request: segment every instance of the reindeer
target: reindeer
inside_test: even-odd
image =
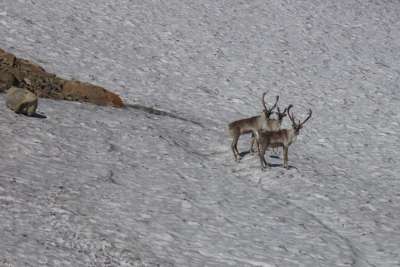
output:
[[[288,169],[288,148],[296,139],[299,134],[300,130],[303,126],[305,122],[309,120],[312,115],[312,110],[310,109],[308,113],[308,117],[302,122],[299,120],[297,124],[294,117],[292,112],[291,114],[289,109],[293,108],[291,104],[288,108],[287,113],[292,123],[292,129],[284,129],[276,131],[271,131],[259,130],[258,137],[258,149],[261,167],[263,171],[268,165],[264,157],[266,149],[269,147],[273,148],[278,147],[283,147],[284,153],[284,162],[283,164],[284,168]]]
[[[270,120],[269,117],[270,117],[278,102],[280,96],[276,96],[276,100],[272,108],[268,109],[265,103],[265,98],[266,92],[264,92],[262,98],[262,102],[264,109],[260,115],[235,121],[228,125],[230,135],[233,139],[231,144],[231,148],[233,152],[235,161],[237,161],[241,158],[238,150],[237,145],[240,135],[248,133],[253,133],[257,138],[258,134],[258,130],[263,129],[276,129],[276,120]]]
[[[273,131],[280,130],[280,128],[282,124],[283,119],[287,114],[287,110],[293,106],[291,105],[290,105],[284,109],[282,113],[278,105],[277,108],[277,112],[274,113],[277,114],[278,118],[279,119],[269,119],[269,123],[272,132]],[[250,153],[253,153],[254,151],[253,147],[255,142],[258,147],[257,141],[253,132],[251,138]],[[274,147],[273,150],[274,152]]]

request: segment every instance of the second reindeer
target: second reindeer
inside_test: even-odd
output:
[[[283,167],[288,169],[288,147],[294,142],[305,122],[309,120],[312,115],[312,110],[310,109],[307,117],[302,123],[300,120],[296,123],[293,113],[290,113],[290,109],[294,106],[290,105],[287,110],[288,116],[292,123],[292,129],[284,129],[275,131],[261,130],[258,131],[257,142],[258,140],[258,151],[262,170],[269,166],[264,157],[267,148],[283,147],[284,156],[284,160]]]

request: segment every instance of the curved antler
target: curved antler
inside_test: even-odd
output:
[[[309,108],[308,117],[301,123],[299,124],[302,125],[311,118],[312,114],[312,110],[310,109]]]
[[[289,119],[293,122],[291,123],[295,124],[295,119],[293,115],[293,112],[290,112],[290,110],[293,106],[291,103],[287,108],[287,112]]]
[[[281,111],[278,105],[277,110],[279,112],[277,112],[279,119],[280,120],[281,120],[286,116],[287,116],[288,107],[289,108],[293,105],[290,105],[286,107],[285,108],[281,113]]]
[[[267,107],[265,101],[265,96],[267,93],[268,92],[264,92],[262,96],[262,103],[263,105],[265,110],[267,110]]]
[[[293,107],[293,106],[291,103],[289,106],[284,109],[283,113],[288,113],[289,109]]]
[[[267,93],[268,92],[264,92],[262,96],[262,103],[264,107],[265,111],[268,111],[266,112],[271,113],[274,108],[276,108],[277,104],[279,100],[279,96],[276,96],[276,100],[273,106],[269,109],[268,109],[265,101],[265,97]]]
[[[277,104],[279,100],[279,96],[276,96],[276,100],[274,104],[270,110],[269,108],[269,112],[270,114],[275,107],[276,109]]]

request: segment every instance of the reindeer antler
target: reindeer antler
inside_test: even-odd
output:
[[[293,107],[293,106],[291,103],[289,106],[284,109],[283,113],[288,113],[289,109]]]
[[[292,111],[291,113],[290,110],[293,106],[291,103],[287,108],[287,112],[289,119],[293,122],[291,123],[296,124],[295,121],[295,119]]]
[[[289,106],[284,109],[282,113],[281,114],[280,110],[278,106],[278,111],[280,114],[281,115],[287,114],[289,109],[294,106],[291,104]]]
[[[308,117],[301,123],[300,124],[301,126],[307,121],[311,118],[312,114],[312,110],[310,109],[309,108]]]
[[[277,94],[276,99],[276,100],[273,106],[272,107],[269,111],[271,113],[273,109],[275,109],[279,100],[279,96]]]
[[[279,100],[279,96],[276,96],[276,100],[273,106],[271,107],[273,108],[268,109],[266,104],[265,101],[265,97],[267,93],[268,92],[264,92],[262,98],[262,103],[264,107],[264,110],[269,114],[271,114],[272,110],[275,109]]]
[[[277,113],[280,121],[281,120],[287,115],[288,108],[292,106],[293,105],[290,105],[284,109],[282,113],[278,105],[277,109],[278,111]]]
[[[264,92],[262,96],[262,103],[264,107],[265,110],[267,110],[266,104],[265,101],[265,96],[267,93],[268,92]]]

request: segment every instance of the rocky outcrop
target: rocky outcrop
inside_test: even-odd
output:
[[[0,92],[5,92],[6,90],[14,85],[18,85],[18,82],[16,78],[13,73],[4,68],[5,69],[0,69]]]
[[[9,88],[13,86],[24,88],[34,93],[39,97],[83,102],[87,102],[99,105],[104,105],[118,107],[123,107],[124,104],[122,100],[118,95],[99,86],[92,85],[92,84],[75,81],[66,80],[58,77],[54,74],[46,72],[42,67],[27,60],[21,59],[16,57],[12,54],[8,53],[1,49],[0,50],[0,92],[4,92]]]
[[[36,95],[27,89],[15,87],[12,87],[6,91],[7,95],[6,96],[6,106],[12,110],[17,113],[21,113],[30,116],[34,115],[36,112],[37,107],[38,103],[38,99]]]
[[[70,100],[75,100],[79,101],[81,100],[90,102],[95,104],[102,105],[104,103],[108,103],[112,105],[112,106],[121,107],[124,105],[121,99],[118,95],[111,93],[104,89],[104,88],[87,83],[83,83],[78,81],[66,81],[63,85],[62,93],[64,98]]]

